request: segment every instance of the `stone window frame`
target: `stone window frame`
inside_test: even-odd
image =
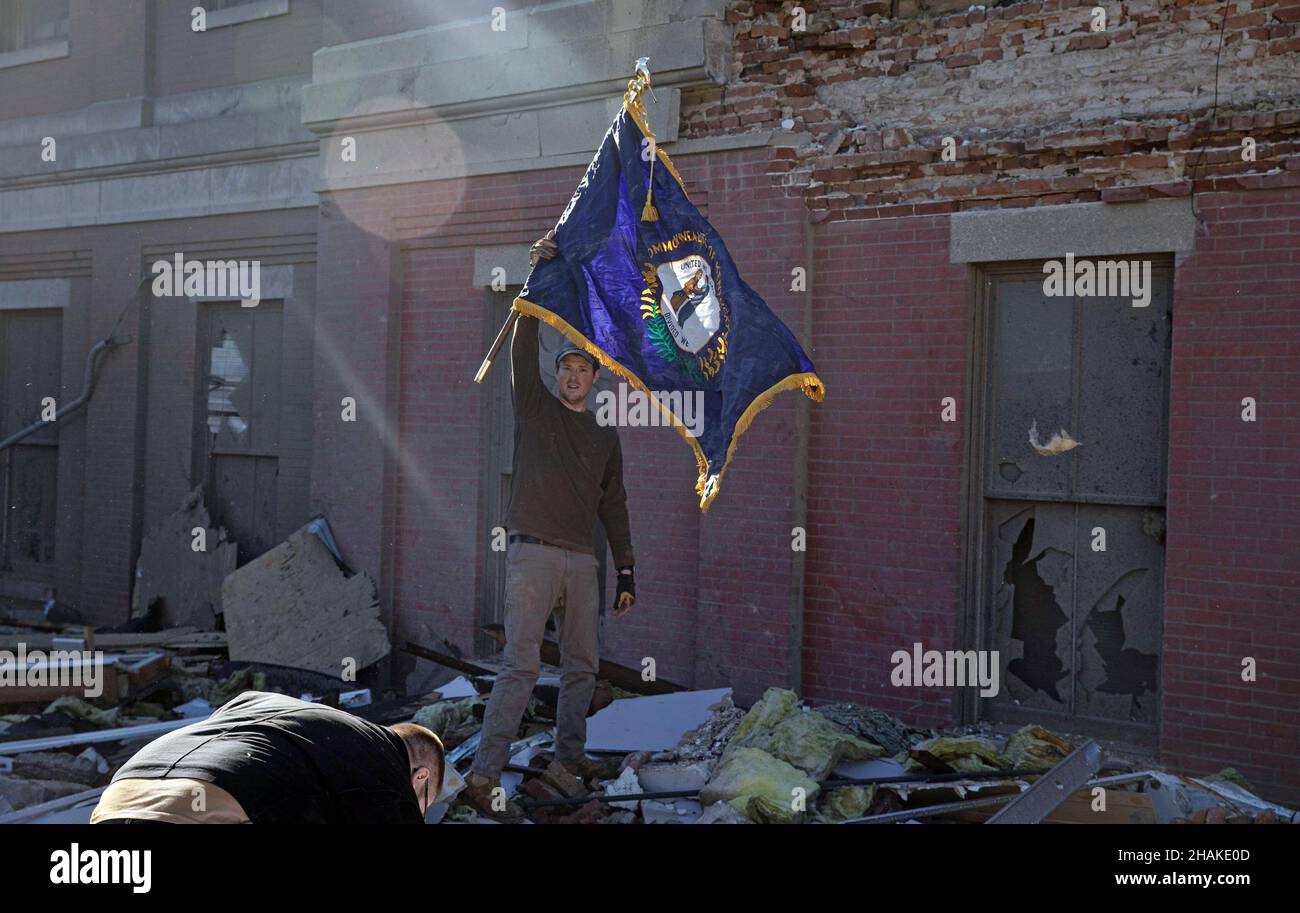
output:
[[[68,57],[70,53],[71,9],[71,0],[68,0],[69,7],[68,18],[68,34],[65,38],[0,53],[0,69],[8,68]]]
[[[251,0],[247,2],[207,12],[205,21],[207,30],[225,27],[272,18],[290,13],[290,0]]]

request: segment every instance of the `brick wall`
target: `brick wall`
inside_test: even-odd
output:
[[[916,14],[888,18],[890,3],[806,3],[807,31],[793,32],[788,3],[733,2],[726,16],[734,31],[735,55],[728,85],[684,91],[682,102],[683,136],[698,136],[774,128],[811,136],[810,145],[786,153],[787,184],[832,219],[855,219],[1095,200],[1118,201],[1187,193],[1193,176],[1199,189],[1300,186],[1300,0],[1240,0],[1227,4],[1189,0],[1109,4],[1106,32],[1090,32],[1092,1],[1044,0],[939,16]],[[1223,28],[1216,116],[1211,118],[1221,24]],[[1245,135],[1256,140],[1255,161],[1242,161],[1241,148]],[[954,139],[954,161],[943,159],[943,137]]]
[[[1162,755],[1171,762],[1206,772],[1233,765],[1252,782],[1293,806],[1300,797],[1300,777],[1293,761],[1300,744],[1300,538],[1294,519],[1300,506],[1300,465],[1294,456],[1300,443],[1300,284],[1300,191],[1289,189],[1199,195],[1197,202],[1207,228],[1194,254],[1178,263],[1175,275],[1173,364],[1171,392]],[[1241,681],[1243,657],[1254,657],[1259,667],[1255,683]],[[1248,395],[1257,401],[1258,421],[1242,421],[1242,399]]]

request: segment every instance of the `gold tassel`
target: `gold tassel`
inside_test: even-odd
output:
[[[653,181],[653,176],[655,161],[657,154],[657,149],[655,154],[651,159],[650,179],[647,191],[647,198],[643,208],[641,219],[642,221],[651,222],[658,221],[659,217],[657,210],[652,203]],[[654,144],[654,139],[652,138],[650,143]]]

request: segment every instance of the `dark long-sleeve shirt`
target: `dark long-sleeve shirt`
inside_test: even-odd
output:
[[[598,516],[605,530],[617,568],[632,565],[634,560],[622,473],[621,443],[615,427],[599,425],[592,410],[572,411],[546,389],[539,372],[538,320],[520,315],[511,345],[515,439],[512,492],[506,520],[506,527],[576,551],[593,552],[595,520]]]
[[[235,798],[253,823],[421,824],[423,819],[410,782],[410,759],[401,738],[391,731],[343,711],[281,695],[250,691],[237,696],[206,719],[160,736],[133,756],[115,775],[113,780],[184,778],[214,783]]]

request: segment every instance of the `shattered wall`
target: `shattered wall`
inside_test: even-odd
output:
[[[976,7],[943,15],[918,12],[915,3],[808,1],[806,31],[795,31],[790,2],[729,2],[726,19],[734,33],[734,55],[727,85],[684,91],[682,101],[683,136],[694,137],[768,129],[791,139],[772,164],[789,190],[827,218],[867,219],[982,208],[1187,195],[1192,171],[1201,187],[1224,190],[1300,186],[1300,175],[1285,165],[1300,147],[1300,4],[1293,0],[1241,0],[1225,5],[1214,0],[1143,0],[1108,5],[1106,30],[1091,32],[1092,0],[1047,0]],[[1244,162],[1239,152],[1247,134],[1258,142],[1256,161]],[[1223,30],[1216,117],[1210,122],[1221,26]],[[947,135],[958,143],[954,162],[941,160],[941,141]]]

